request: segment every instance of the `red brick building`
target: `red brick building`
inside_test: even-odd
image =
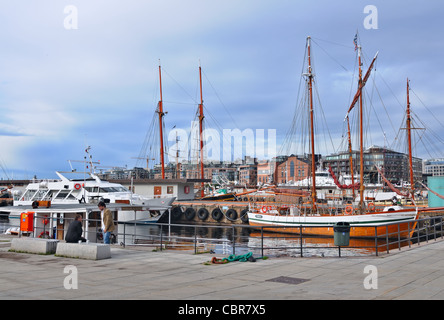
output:
[[[299,159],[295,156],[289,156],[286,160],[278,164],[277,163],[275,174],[275,183],[279,184],[293,182],[297,181],[302,180],[308,177],[310,172],[310,167],[309,163],[303,160]]]

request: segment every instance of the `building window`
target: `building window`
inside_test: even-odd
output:
[[[295,173],[294,175],[295,170],[294,161],[291,161],[290,164],[290,177],[294,177]]]

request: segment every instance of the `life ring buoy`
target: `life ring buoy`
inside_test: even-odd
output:
[[[266,213],[268,212],[268,207],[264,205],[264,206],[261,207],[261,212],[265,214]]]
[[[44,231],[43,233],[42,231],[38,237],[39,238],[43,238],[48,239],[50,238],[49,233],[48,231]]]
[[[74,185],[75,190],[79,190],[81,188],[81,184],[77,183]]]
[[[44,225],[47,225],[49,222],[49,220],[46,215],[44,219],[43,217],[43,221],[42,221]]]
[[[351,206],[347,206],[345,209],[345,214],[349,215],[352,214],[353,211],[353,207]]]
[[[368,204],[368,210],[372,212],[374,212],[376,209],[375,204],[371,202]]]

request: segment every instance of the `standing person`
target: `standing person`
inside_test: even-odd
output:
[[[76,243],[80,240],[85,243],[86,239],[82,237],[83,230],[82,227],[82,215],[78,214],[77,214],[74,221],[69,224],[67,233],[65,239],[66,243]]]
[[[111,212],[110,210],[106,208],[106,204],[102,201],[100,201],[98,205],[99,210],[100,208],[101,214],[101,222],[102,226],[103,238],[105,244],[110,244],[110,236],[112,231],[114,231],[114,224]]]

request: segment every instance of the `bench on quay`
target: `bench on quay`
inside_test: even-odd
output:
[[[29,238],[25,238],[16,238],[12,239],[10,251],[30,253],[39,254],[54,254],[56,251],[57,245],[59,242],[59,240],[53,239]]]
[[[55,253],[58,256],[73,258],[87,259],[92,260],[99,260],[104,259],[111,258],[111,254],[110,245],[106,244],[94,243],[69,243],[61,242],[57,244],[57,249]]]

